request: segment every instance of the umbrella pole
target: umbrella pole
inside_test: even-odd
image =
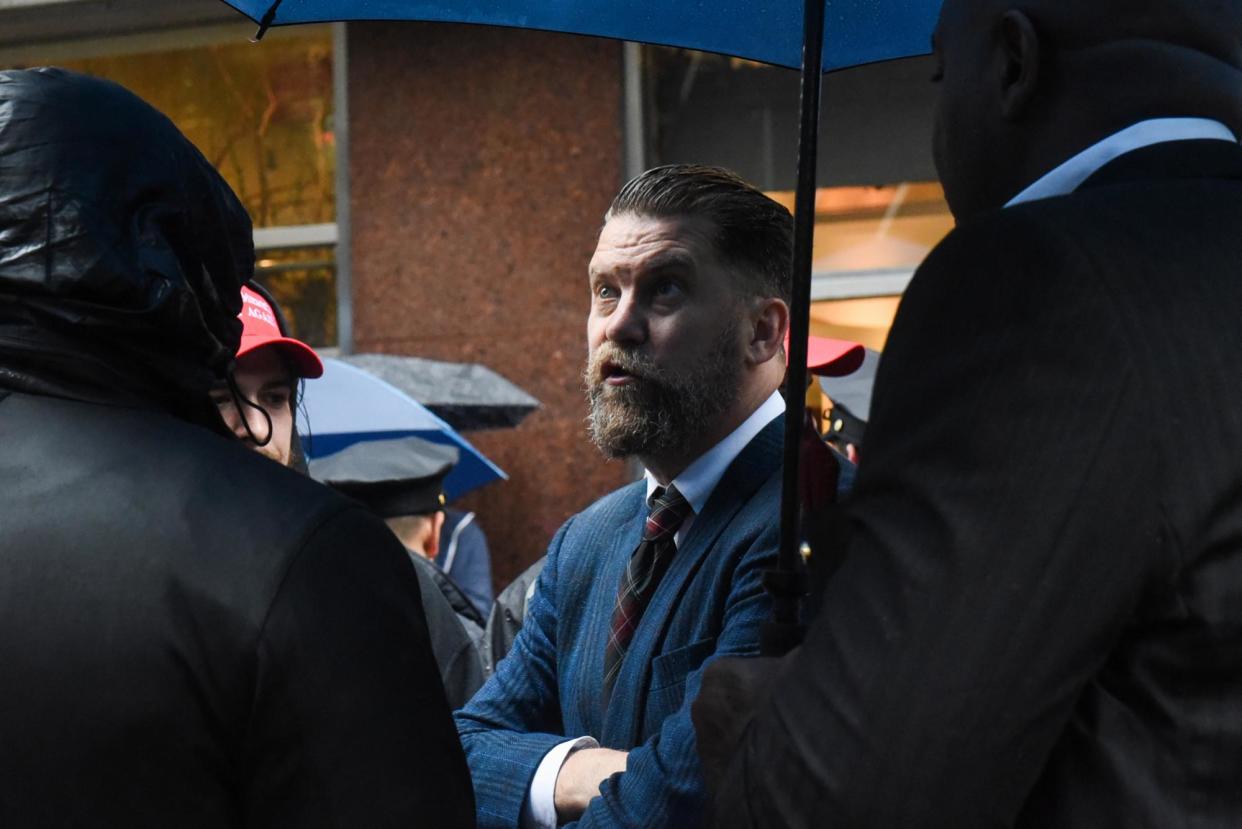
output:
[[[805,629],[800,620],[800,604],[806,589],[806,578],[799,558],[801,545],[799,475],[800,448],[803,426],[812,260],[815,219],[816,172],[822,64],[825,0],[804,0],[804,36],[800,101],[800,121],[792,283],[792,305],[790,311],[790,349],[786,382],[786,414],[784,426],[784,457],[782,487],[780,544],[776,569],[766,572],[764,583],[774,602],[773,619],[764,626],[761,646],[764,656],[781,656],[801,643]]]

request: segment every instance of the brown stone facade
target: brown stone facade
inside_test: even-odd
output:
[[[584,426],[585,406],[579,378],[585,352],[586,270],[605,208],[622,182],[621,46],[614,42],[565,35],[439,24],[350,24],[349,57],[352,289],[355,350],[484,363],[538,397],[544,406],[516,429],[468,434],[473,443],[512,476],[465,498],[462,505],[476,511],[492,545],[494,580],[502,586],[542,553],[562,521],[629,478],[624,463],[604,461],[587,439]]]

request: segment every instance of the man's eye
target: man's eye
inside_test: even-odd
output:
[[[670,279],[662,279],[654,285],[653,292],[656,297],[667,298],[675,295],[681,292],[681,286],[676,280]]]
[[[617,295],[616,291],[612,286],[604,285],[599,285],[596,290],[596,297],[600,299],[615,299]]]

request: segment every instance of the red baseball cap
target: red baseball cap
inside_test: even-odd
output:
[[[823,376],[843,376],[851,374],[861,366],[865,357],[865,347],[859,343],[808,335],[807,368],[813,374]],[[788,359],[790,344],[788,332],[785,339],[786,354]]]
[[[299,340],[285,336],[281,333],[277,319],[270,303],[258,293],[244,285],[241,289],[243,306],[238,318],[244,323],[240,345],[236,354],[238,359],[259,348],[270,346],[278,347],[288,358],[297,376],[305,378],[319,378],[324,372],[323,364],[314,350]]]

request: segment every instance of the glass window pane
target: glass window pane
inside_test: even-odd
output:
[[[259,44],[231,41],[207,46],[56,61],[57,65],[120,82],[169,116],[229,181],[249,211],[257,227],[332,222],[335,217],[335,145],[333,127],[332,39],[329,29],[318,27],[267,38]]]
[[[816,195],[816,224],[812,270],[817,273],[914,269],[954,225],[939,184],[932,182],[905,182],[886,186],[820,188]],[[767,194],[793,210],[795,194],[791,191],[778,191]]]

